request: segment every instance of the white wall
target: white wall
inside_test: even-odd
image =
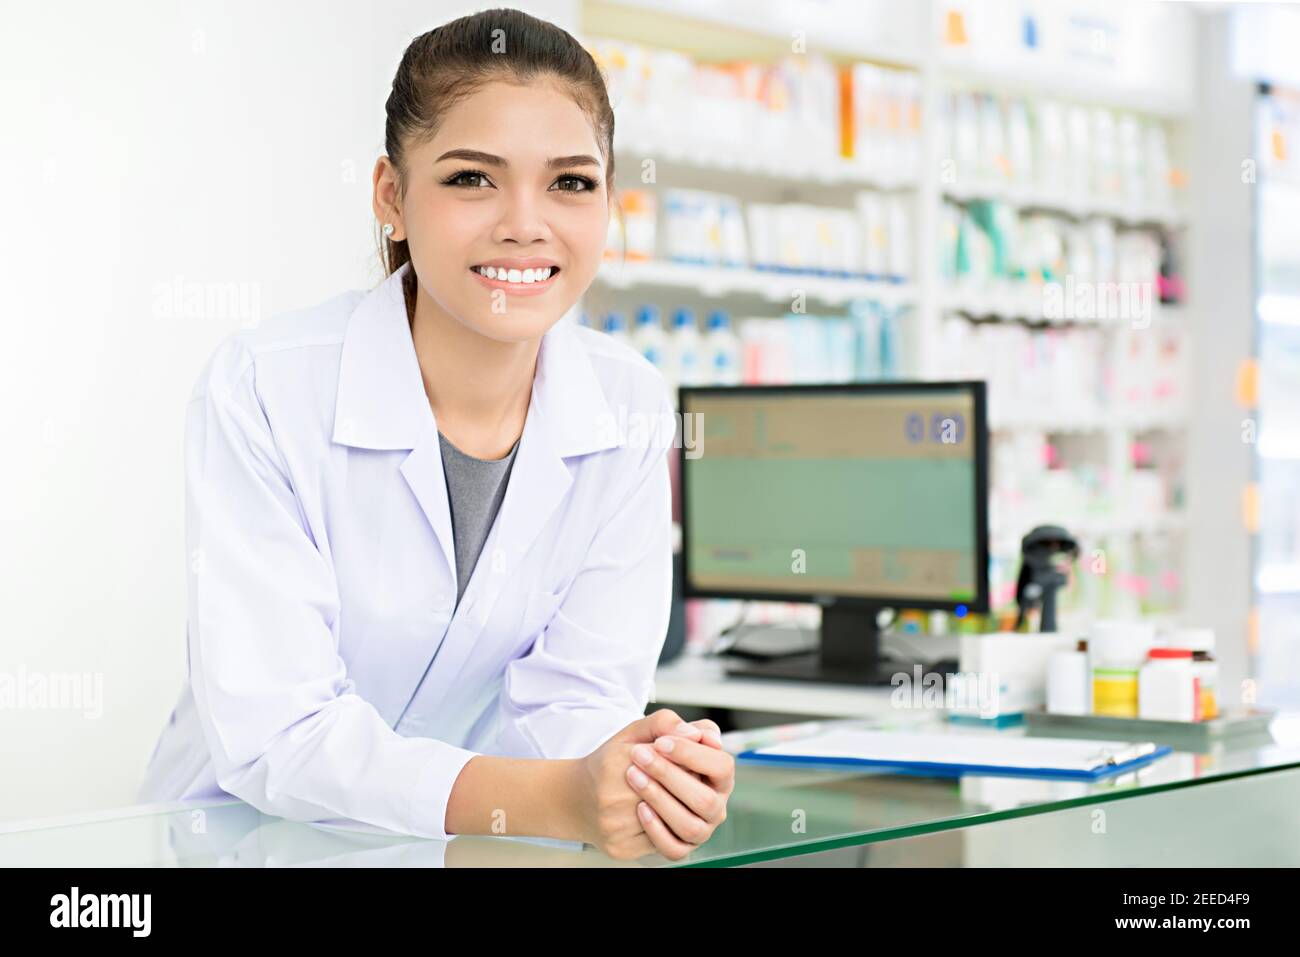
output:
[[[277,312],[371,285],[380,278],[369,198],[370,169],[383,148],[384,103],[401,53],[411,38],[449,19],[492,4],[395,0],[381,4],[318,0],[108,4],[65,0],[11,10],[0,34],[0,274],[5,302],[0,363],[0,675],[86,672],[102,682],[102,714],[96,719],[77,709],[0,708],[0,821],[130,804],[154,741],[180,689],[184,664],[184,574],[181,452],[183,403],[202,364],[220,337]],[[546,0],[517,5],[573,29],[577,3]]]

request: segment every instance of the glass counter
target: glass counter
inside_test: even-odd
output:
[[[847,771],[739,764],[728,816],[709,841],[683,861],[671,862],[656,855],[632,862],[615,862],[593,847],[539,838],[461,836],[445,841],[353,832],[270,817],[237,800],[137,807],[71,818],[0,825],[0,866],[205,866],[228,867],[331,866],[474,866],[597,867],[884,864],[1126,866],[1148,863],[1300,865],[1300,714],[1275,717],[1268,736],[1224,740],[1199,753],[1177,751],[1142,768],[1093,782],[974,774],[943,778],[883,769]],[[996,730],[898,718],[854,722],[865,726],[984,735],[1020,735],[1024,728]],[[724,736],[729,751],[826,727],[814,722]]]

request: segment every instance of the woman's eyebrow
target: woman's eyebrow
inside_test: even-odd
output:
[[[439,156],[435,162],[440,162],[447,159],[458,159],[497,167],[506,168],[509,164],[503,157],[473,149],[458,148],[450,150]],[[549,160],[547,166],[553,169],[576,166],[594,166],[599,167],[600,163],[596,158],[588,154],[575,154],[568,156],[556,157]]]
[[[577,154],[573,155],[553,158],[548,162],[548,167],[557,169],[565,167],[580,166],[600,166],[599,160],[588,154]]]

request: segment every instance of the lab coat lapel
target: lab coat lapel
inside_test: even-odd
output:
[[[502,503],[497,522],[499,534],[490,554],[498,568],[508,568],[522,559],[572,484],[572,478],[569,468],[557,449],[545,408],[535,387],[517,455]]]
[[[433,733],[423,725],[423,715],[455,693],[458,681],[472,654],[488,659],[497,643],[513,636],[484,633],[490,616],[507,588],[526,588],[515,572],[573,482],[568,466],[556,453],[545,423],[545,414],[534,392],[500,510],[477,561],[460,604],[426,674],[413,695],[398,730],[417,727],[424,733]],[[510,597],[522,602],[525,591]]]
[[[405,264],[363,299],[349,319],[341,355],[333,441],[357,448],[377,450],[410,450],[399,468],[436,537],[446,565],[445,572],[455,588],[455,567],[451,520],[436,423],[427,398],[410,331],[401,284],[410,264]]]
[[[453,590],[458,588],[450,510],[440,446],[435,426],[431,426],[429,431],[403,461],[400,470],[404,478],[411,489],[436,536],[444,558]]]
[[[525,557],[574,483],[568,460],[618,445],[624,438],[573,326],[563,321],[549,329],[541,342],[529,408],[520,444],[494,530],[494,540],[485,545],[484,554],[500,574],[485,575],[483,581],[497,588],[510,580],[514,569]]]
[[[525,601],[530,586],[516,574],[574,484],[569,460],[621,444],[625,439],[623,424],[614,416],[575,329],[564,320],[548,330],[541,343],[528,412],[503,502],[450,628],[425,679],[415,693],[399,730],[424,733],[438,731],[422,717],[449,698],[472,653],[489,658],[502,641],[507,647],[519,636],[483,634],[491,613],[506,592],[512,592],[506,600]]]

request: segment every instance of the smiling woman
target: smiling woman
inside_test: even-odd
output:
[[[644,715],[666,629],[671,590],[670,432],[635,433],[610,424],[673,415],[663,378],[632,349],[561,320],[591,283],[600,264],[613,194],[613,119],[603,79],[590,55],[566,32],[515,10],[492,10],[456,20],[415,39],[401,60],[387,104],[386,153],[375,165],[372,203],[382,233],[386,279],[375,291],[348,293],[233,336],[220,346],[198,380],[187,411],[187,553],[190,557],[187,686],[154,752],[142,798],[153,801],[232,794],[270,814],[442,838],[462,833],[533,835],[586,841],[621,859],[657,851],[676,860],[707,839],[724,818],[735,770],[712,722],[685,723],[669,710]]]
[[[390,275],[407,260],[415,266],[404,286],[411,317],[421,315],[421,295],[436,300],[448,314],[489,338],[507,340],[535,339],[584,293],[600,264],[614,189],[613,144],[614,118],[602,76],[589,54],[564,31],[516,11],[500,10],[458,20],[415,40],[404,54],[387,106],[386,150],[375,169],[375,213],[380,222],[394,226],[384,239],[386,269]],[[539,290],[531,289],[523,270],[541,267],[552,271]],[[502,296],[537,298],[524,309],[506,309]],[[491,266],[495,275],[481,275],[483,266]],[[467,282],[451,280],[459,271]],[[454,249],[463,259],[447,256]]]

